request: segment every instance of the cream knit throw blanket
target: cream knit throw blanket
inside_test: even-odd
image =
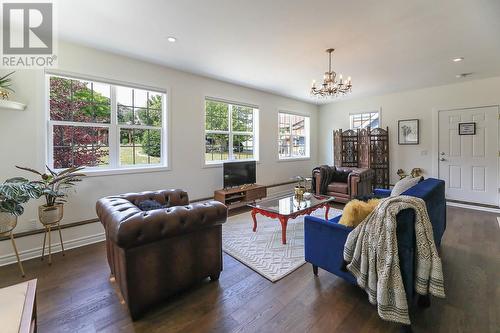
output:
[[[416,293],[423,295],[431,294],[438,297],[445,297],[443,280],[442,265],[434,243],[432,226],[423,199],[409,196],[398,196],[384,199],[380,202],[376,209],[349,234],[344,249],[344,258],[348,264],[347,268],[356,278],[358,285],[366,291],[370,302],[378,307],[378,314],[382,319],[410,325],[407,300],[400,269],[397,243],[396,226],[396,215],[402,210],[409,208],[414,209],[415,215],[416,253],[415,257],[416,271],[414,279]]]

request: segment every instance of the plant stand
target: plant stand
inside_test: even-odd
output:
[[[51,253],[52,255],[51,246],[52,245],[51,238],[51,232],[55,229],[57,229],[59,233],[61,247],[63,256],[65,255],[62,234],[61,230],[60,223],[63,217],[63,204],[57,204],[51,207],[43,206],[39,206],[39,217],[40,221],[44,227],[44,236],[42,252],[41,260],[43,261],[45,256],[45,251],[47,236],[48,234],[48,264],[51,265],[52,264]]]
[[[15,254],[17,259],[18,265],[23,277],[25,277],[25,274],[22,263],[19,256],[13,233],[14,228],[17,224],[17,217],[13,215],[5,213],[0,213],[0,237],[6,236],[10,237]]]
[[[43,244],[42,255],[41,259],[43,262],[44,259],[47,234],[48,236],[48,264],[50,265],[52,264],[51,255],[51,232],[55,229],[57,229],[59,233],[60,238],[60,242],[62,250],[62,255],[65,256],[64,248],[61,230],[59,221],[57,223],[46,225],[44,225],[45,230],[44,233],[44,239]]]

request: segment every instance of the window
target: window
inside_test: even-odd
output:
[[[100,170],[139,167],[165,166],[166,162],[164,151],[165,134],[164,117],[165,94],[160,92],[53,75],[49,75],[49,155],[49,164],[58,169],[76,166],[83,166]]]
[[[300,158],[307,158],[311,155],[309,153],[310,121],[310,117],[279,112],[279,159]]]
[[[353,129],[362,129],[367,127],[370,126],[370,128],[376,128],[380,126],[380,121],[379,112],[367,112],[365,113],[351,114],[350,117],[350,128]]]
[[[258,132],[258,107],[249,106],[210,99],[205,99],[205,163],[210,164],[219,163],[225,161],[258,159],[257,130]]]

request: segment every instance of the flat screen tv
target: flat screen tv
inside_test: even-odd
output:
[[[233,187],[256,183],[256,161],[245,161],[243,162],[227,162],[223,164],[223,170],[224,188],[228,188]]]

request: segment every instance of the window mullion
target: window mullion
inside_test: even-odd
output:
[[[228,104],[228,111],[229,113],[228,118],[229,138],[229,139],[228,160],[232,160],[234,159],[233,148],[233,137],[232,118],[232,107],[234,107],[230,104]]]
[[[111,101],[111,125],[109,129],[109,159],[111,168],[119,168],[119,148],[120,136],[119,129],[117,125],[117,108],[116,87],[113,85],[111,85],[110,99]]]

